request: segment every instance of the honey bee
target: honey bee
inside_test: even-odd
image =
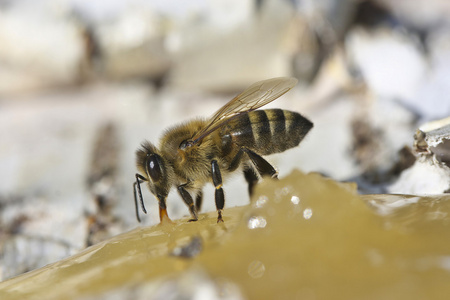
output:
[[[222,212],[224,207],[225,199],[222,186],[223,178],[241,167],[247,182],[250,197],[259,178],[266,176],[277,178],[277,170],[261,156],[282,152],[298,145],[313,126],[312,122],[295,112],[279,109],[256,110],[284,94],[296,85],[297,81],[295,78],[280,77],[257,82],[253,84],[222,107],[209,120],[196,119],[169,129],[161,138],[159,149],[146,140],[136,152],[136,164],[139,171],[135,176],[136,180],[133,185],[137,219],[140,223],[137,194],[138,194],[142,210],[146,213],[141,190],[140,184],[146,182],[150,191],[158,199],[160,221],[169,220],[166,207],[166,199],[172,186],[174,186],[189,209],[192,221],[198,220],[198,212],[201,208],[203,195],[202,188],[209,181],[215,186],[215,202],[218,215],[217,222],[223,222]]]

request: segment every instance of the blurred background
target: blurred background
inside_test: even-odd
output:
[[[188,1],[164,0],[103,1],[72,0],[0,0],[0,278],[5,279],[60,259],[105,239],[139,226],[135,217],[132,186],[136,172],[134,152],[145,138],[156,144],[166,128],[198,116],[208,117],[238,93],[254,82],[278,76],[294,76],[300,81],[293,90],[267,107],[277,107],[300,112],[316,125],[299,147],[268,158],[278,169],[281,178],[297,167],[305,172],[319,172],[340,181],[357,181],[361,193],[412,192],[396,183],[400,173],[414,164],[415,157],[411,150],[416,129],[427,122],[448,117],[450,112],[450,2],[446,0],[195,0]],[[225,186],[226,208],[249,203],[246,184],[241,174],[236,174]],[[145,189],[144,198],[149,214],[142,217],[144,226],[159,222],[157,203],[152,195]],[[173,219],[188,215],[188,211],[176,192],[172,191],[168,200],[169,214]],[[215,210],[212,186],[204,190],[204,211]]]

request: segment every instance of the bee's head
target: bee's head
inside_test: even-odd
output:
[[[169,192],[171,185],[172,171],[171,167],[167,162],[160,154],[158,149],[154,145],[147,141],[141,144],[141,148],[136,151],[136,160],[137,168],[141,171],[148,180],[148,185],[150,190],[157,198],[161,205],[161,202],[165,203],[165,200]]]

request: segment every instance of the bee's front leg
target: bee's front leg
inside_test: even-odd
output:
[[[222,215],[222,211],[224,207],[224,202],[225,202],[223,189],[222,188],[222,178],[220,170],[218,164],[216,160],[211,161],[211,169],[212,177],[215,188],[215,197],[216,207],[218,214],[218,216],[217,223],[222,222],[223,222]]]
[[[198,219],[196,208],[195,208],[193,200],[190,194],[185,188],[185,187],[188,183],[181,185],[177,188],[179,193],[183,200],[189,208],[192,219],[188,220],[191,221],[197,221]]]

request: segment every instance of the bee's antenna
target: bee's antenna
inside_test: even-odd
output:
[[[146,214],[147,212],[144,204],[141,190],[140,183],[147,180],[146,178],[139,174],[136,174],[136,182],[133,183],[134,196],[135,204],[136,215],[138,222],[142,222],[141,221],[139,214],[139,211],[137,198],[136,189],[136,184],[137,186],[137,190],[138,190],[141,207],[144,213]]]
[[[140,220],[138,205],[136,191],[136,183],[138,182],[134,182],[133,185],[134,195],[135,207],[136,217],[139,223],[141,223],[141,218]]]

